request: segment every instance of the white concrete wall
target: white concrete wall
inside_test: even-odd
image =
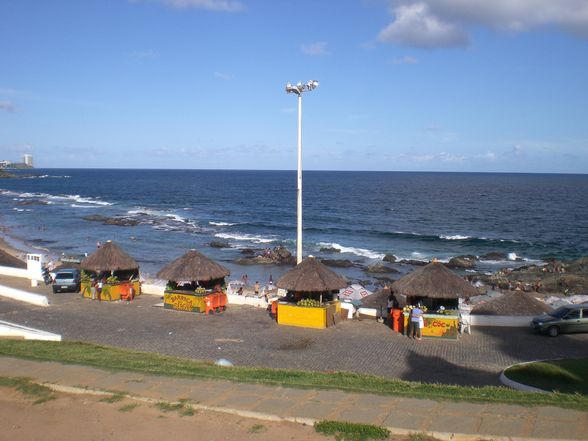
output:
[[[533,316],[500,316],[478,315],[470,315],[470,320],[471,326],[486,326],[509,327],[530,327]]]
[[[29,278],[29,273],[27,269],[23,269],[17,268],[12,267],[0,266],[0,275],[23,278]]]
[[[22,338],[28,340],[62,341],[61,335],[23,326],[5,321],[0,321],[0,336],[12,338]]]
[[[11,299],[21,301],[39,306],[47,307],[49,304],[47,297],[40,295],[5,286],[0,284],[0,296],[11,298]]]

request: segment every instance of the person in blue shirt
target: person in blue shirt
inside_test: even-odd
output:
[[[423,314],[423,310],[421,308],[421,303],[419,302],[416,307],[412,309],[411,319],[412,337],[418,339],[416,340],[421,340],[420,320]]]

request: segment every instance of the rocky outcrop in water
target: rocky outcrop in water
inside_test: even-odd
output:
[[[270,264],[296,264],[296,259],[284,246],[278,246],[272,249],[267,248],[259,254],[249,253],[247,257],[238,258],[233,261],[236,263],[242,265],[254,265],[259,264],[263,265]]]
[[[322,263],[327,266],[331,267],[342,268],[349,268],[354,266],[354,263],[349,260],[345,259],[321,259],[321,263]]]
[[[389,263],[395,263],[397,259],[395,258],[397,257],[392,254],[386,253],[382,260]]]
[[[209,246],[213,248],[218,248],[220,249],[225,248],[229,248],[231,247],[229,243],[225,241],[213,241],[211,242],[210,242]]]
[[[137,220],[132,218],[124,217],[112,217],[99,215],[95,214],[96,215],[92,215],[84,216],[82,219],[93,222],[100,222],[105,225],[126,226],[135,226],[141,223]]]
[[[557,293],[569,295],[574,294],[588,294],[588,258],[584,257],[576,260],[553,260],[544,265],[534,265],[524,266],[514,269],[505,268],[488,276],[480,275],[475,277],[492,287],[506,290],[511,289],[518,289],[529,292],[533,291],[543,293]]]
[[[449,268],[458,269],[472,269],[475,267],[477,259],[476,256],[468,255],[464,255],[462,256],[458,256],[451,258],[447,265]]]

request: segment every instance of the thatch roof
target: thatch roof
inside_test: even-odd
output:
[[[392,284],[392,288],[395,293],[405,296],[451,299],[460,297],[465,298],[478,294],[478,291],[468,282],[463,279],[440,262],[433,262],[406,275]]]
[[[27,269],[27,264],[23,261],[16,257],[0,249],[0,266],[3,266],[23,269]]]
[[[180,257],[168,264],[157,273],[157,277],[161,279],[173,281],[206,281],[224,278],[230,274],[229,270],[223,266],[215,262],[197,251],[192,249]]]
[[[308,257],[295,267],[282,276],[275,284],[279,288],[299,292],[328,292],[338,290],[347,286],[347,280],[343,277],[332,271],[319,261],[313,257]]]
[[[494,315],[517,316],[530,316],[539,315],[543,313],[548,313],[554,311],[551,307],[537,299],[530,294],[520,291],[514,291],[492,299],[485,303],[481,303],[477,305],[472,309],[471,314],[478,315]]]
[[[135,270],[139,268],[139,264],[112,241],[107,241],[92,254],[84,259],[80,265],[81,269],[96,272]]]

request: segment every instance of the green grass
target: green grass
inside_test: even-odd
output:
[[[22,393],[28,398],[35,399],[34,404],[40,404],[55,399],[56,397],[53,391],[46,387],[33,382],[30,379],[22,377],[0,377],[0,387],[8,387],[13,388]]]
[[[556,360],[532,363],[514,366],[506,370],[505,374],[508,378],[520,383],[541,389],[560,393],[588,395],[588,358],[575,359]]]
[[[385,440],[391,435],[389,430],[378,426],[370,425],[335,421],[323,420],[314,425],[316,432],[334,436],[337,441],[357,441],[380,440]]]
[[[125,394],[121,392],[116,392],[111,395],[100,399],[99,402],[113,403],[121,401],[125,396]]]
[[[577,394],[540,394],[526,393],[503,387],[469,387],[450,385],[419,383],[346,372],[324,372],[277,369],[238,367],[221,367],[213,364],[152,353],[147,353],[80,342],[63,342],[8,340],[0,340],[0,356],[18,357],[28,359],[54,361],[66,364],[76,364],[96,367],[110,370],[150,374],[174,377],[216,379],[287,387],[337,390],[437,400],[445,400],[487,403],[502,403],[534,406],[545,405],[588,410],[588,396]]]
[[[121,407],[118,409],[119,411],[124,413],[129,412],[133,410],[139,406],[139,404],[137,403],[131,403]]]
[[[248,433],[254,433],[252,434],[262,433],[267,431],[267,428],[262,424],[256,424],[254,425],[248,429]]]
[[[178,403],[158,402],[155,405],[160,411],[165,412],[178,412],[182,416],[191,416],[195,413],[192,407],[187,399],[181,399]]]

